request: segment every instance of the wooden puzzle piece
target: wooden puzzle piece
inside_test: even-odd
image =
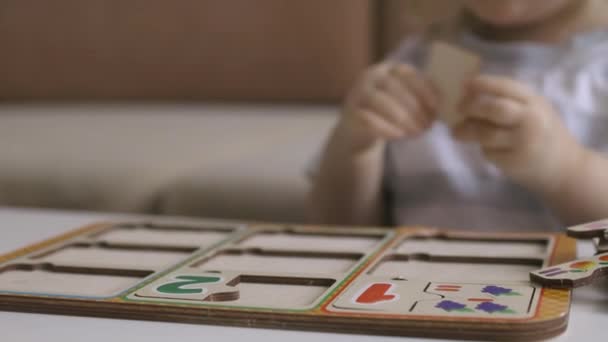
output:
[[[517,319],[531,316],[537,304],[536,289],[530,286],[520,285],[496,285],[452,283],[431,283],[423,281],[407,281],[375,277],[371,277],[365,281],[361,281],[350,288],[332,304],[333,308],[341,310],[351,310],[363,312],[381,312],[385,314],[481,317],[485,317],[489,315],[503,314],[505,318]]]
[[[535,295],[536,291],[534,287],[523,285],[485,284],[443,283],[431,283],[425,292],[440,294],[444,297],[438,300],[424,300],[416,302],[411,310],[412,314],[435,316],[474,317],[499,317],[503,319],[518,319],[531,317],[538,302]]]
[[[567,228],[567,232],[569,236],[580,239],[592,239],[597,250],[599,254],[600,253],[608,252],[608,219],[602,220],[583,224],[576,226]]]
[[[608,239],[601,237],[599,238],[595,238],[593,239],[595,247],[599,254],[600,253],[604,253],[608,252]]]
[[[558,265],[549,267],[536,271],[530,273],[530,279],[544,286],[560,288],[574,288],[586,285],[592,283],[597,279],[608,275],[608,253],[602,253],[590,258],[572,261]]]
[[[505,319],[519,319],[531,317],[533,313],[529,311],[529,303],[522,301],[517,305],[506,303],[500,300],[489,299],[485,299],[473,302],[456,298],[448,298],[450,297],[439,300],[429,301],[419,301],[412,308],[411,313],[417,315],[448,317],[465,317],[478,318],[491,317]]]
[[[603,239],[608,238],[608,219],[604,219],[606,220],[597,221],[583,224],[567,228],[567,234],[572,237],[579,239],[604,238]]]
[[[416,301],[423,299],[435,299],[440,297],[436,295],[425,293],[425,288],[429,285],[429,281],[418,280],[392,279],[384,277],[366,277],[353,285],[336,300],[332,305],[334,308],[346,310],[369,311],[389,313],[396,313],[407,314]]]
[[[457,283],[435,282],[429,285],[425,292],[436,294],[446,297],[458,297],[470,299],[479,298],[529,298],[533,295],[535,288],[527,285],[510,284],[508,285],[502,284],[477,284]]]
[[[464,88],[466,81],[475,75],[480,70],[481,64],[481,59],[476,55],[463,49],[441,42],[434,42],[430,48],[429,58],[426,67],[426,74],[439,90],[442,96],[440,112],[440,118],[449,125],[452,125],[462,121],[463,117],[457,110],[458,105],[464,94]]]
[[[227,279],[225,275],[221,275],[216,273],[206,273],[189,272],[187,273],[175,273],[161,278],[137,291],[133,296],[141,298],[153,298],[169,300],[209,302],[238,300],[239,296],[239,291],[233,286],[229,286],[229,281],[237,277],[236,275],[228,275],[232,279]]]

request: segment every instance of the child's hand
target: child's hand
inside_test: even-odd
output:
[[[347,98],[341,120],[338,127],[343,133],[347,134],[351,147],[356,151],[365,151],[379,142],[395,139],[415,136],[423,132],[431,126],[436,116],[438,100],[438,96],[431,83],[412,67],[404,64],[384,63],[370,68],[357,83]]]
[[[486,158],[500,168],[509,177],[520,184],[543,191],[554,189],[567,177],[571,176],[583,149],[576,141],[564,125],[551,104],[525,85],[510,79],[493,76],[479,76],[471,81],[467,90],[467,94],[461,104],[460,108],[466,119],[453,128],[453,135],[459,140],[479,143]]]

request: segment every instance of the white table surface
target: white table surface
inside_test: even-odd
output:
[[[6,312],[0,311],[0,341],[14,342],[21,341],[77,341],[98,342],[133,341],[159,342],[176,341],[211,341],[216,342],[246,339],[250,342],[298,342],[347,341],[351,342],[374,341],[440,341],[411,338],[322,333],[246,328],[124,320]],[[0,207],[0,254],[4,254],[25,246],[51,237],[99,219],[115,218],[119,215],[95,213],[80,213],[60,211],[7,208]],[[608,341],[608,282],[604,282],[598,286],[588,287],[575,290],[568,331],[552,341]],[[594,251],[589,243],[579,243],[579,255],[591,255]]]

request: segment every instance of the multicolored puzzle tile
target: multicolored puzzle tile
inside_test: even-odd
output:
[[[531,273],[531,280],[540,284],[547,286],[559,288],[574,288],[590,284],[599,278],[608,276],[608,253],[602,253],[593,257],[584,259],[577,260],[539,270]]]
[[[602,220],[583,224],[567,228],[567,234],[572,237],[579,239],[604,238],[608,238],[608,219]]]
[[[598,252],[594,257],[573,260],[562,264],[544,268],[530,273],[530,279],[535,282],[546,286],[558,288],[573,288],[587,285],[592,283],[598,279],[608,276],[608,219],[583,224],[567,228],[568,235],[579,239],[592,239]]]
[[[608,252],[608,239],[604,238],[595,238],[593,239],[594,245],[598,253],[604,253]]]
[[[331,307],[340,311],[356,310],[361,311],[375,311],[406,316],[424,315],[425,316],[486,317],[490,314],[505,314],[500,317],[507,319],[520,319],[533,316],[539,297],[539,292],[536,287],[528,285],[501,285],[434,282],[415,280],[413,281],[362,276],[361,280],[355,283],[340,297],[333,302]]]
[[[453,314],[457,316],[480,317],[499,316],[506,319],[519,319],[534,316],[532,309],[536,307],[538,299],[537,288],[532,286],[510,285],[466,284],[431,284],[427,292],[443,293],[444,298],[432,302],[421,301],[410,311],[415,314],[432,315],[438,315]]]

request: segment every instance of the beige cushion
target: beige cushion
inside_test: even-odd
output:
[[[307,172],[319,154],[331,126],[325,117],[318,117],[313,120],[308,120],[297,123],[297,127],[285,127],[288,132],[268,132],[274,140],[267,148],[250,151],[246,157],[210,167],[201,167],[180,178],[165,194],[160,208],[162,213],[174,215],[200,215],[223,218],[278,222],[301,223],[306,222],[306,197],[311,184]]]
[[[276,213],[281,216],[301,217],[301,201],[306,186],[301,167],[307,163],[313,151],[317,149],[334,120],[336,108],[332,106],[205,106],[201,105],[181,106],[94,105],[48,106],[0,106],[0,205],[55,207],[110,211],[156,212],[162,211],[209,216],[225,216],[226,212],[237,217],[270,217]],[[263,206],[260,200],[268,196],[268,187],[260,185],[272,181],[276,193]]]

